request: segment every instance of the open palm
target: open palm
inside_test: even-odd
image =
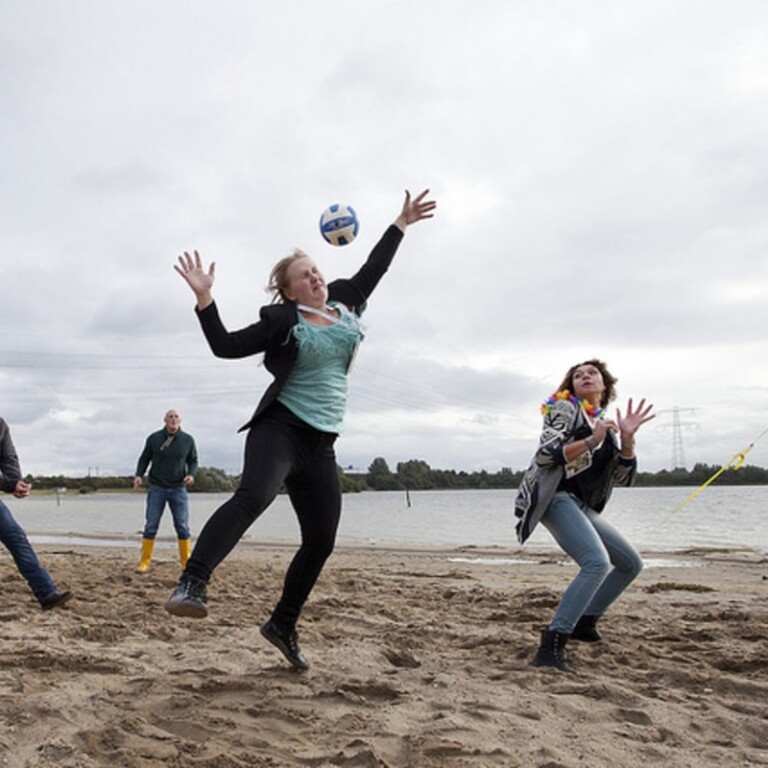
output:
[[[617,408],[617,421],[621,434],[629,437],[633,436],[641,426],[656,417],[651,412],[653,408],[652,404],[645,405],[645,399],[641,399],[637,406],[633,411],[633,399],[629,398],[626,411],[623,417]]]
[[[178,257],[179,265],[175,265],[174,268],[186,281],[195,294],[199,296],[210,293],[212,287],[215,280],[215,262],[212,262],[207,272],[204,268],[199,253],[195,250],[193,256],[186,252],[181,256]]]

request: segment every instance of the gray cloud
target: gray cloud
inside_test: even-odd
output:
[[[265,13],[258,4],[80,2],[75,7],[6,0],[0,40],[0,168],[0,246],[3,294],[0,303],[0,412],[11,424],[27,470],[80,474],[90,466],[130,473],[145,434],[158,426],[167,407],[177,407],[199,443],[204,462],[237,471],[242,443],[234,431],[248,418],[269,377],[256,361],[216,361],[209,355],[192,310],[193,299],[171,267],[181,250],[196,248],[217,264],[216,300],[232,328],[255,321],[270,265],[296,245],[312,254],[330,279],[353,271],[399,208],[403,189],[430,186],[440,205],[438,217],[411,230],[365,316],[369,331],[353,381],[347,432],[338,444],[340,458],[357,465],[383,454],[391,463],[418,457],[443,468],[520,467],[527,463],[539,426],[538,405],[573,361],[599,355],[620,375],[622,393],[648,396],[661,408],[696,406],[700,428],[685,434],[688,461],[720,462],[752,439],[764,398],[768,162],[764,149],[768,112],[763,3],[745,2],[728,9],[688,2],[666,5],[559,3],[542,7],[490,1],[480,13],[459,2],[340,3],[333,12],[302,1]],[[363,222],[359,241],[341,250],[324,245],[315,228],[322,208],[339,200],[355,204]],[[645,467],[668,465],[671,434],[648,426],[640,442]]]

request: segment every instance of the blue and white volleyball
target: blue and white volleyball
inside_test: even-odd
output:
[[[356,238],[359,230],[359,223],[356,213],[351,206],[339,203],[331,205],[324,210],[320,218],[319,226],[322,237],[330,244],[336,246],[341,246],[349,244]]]

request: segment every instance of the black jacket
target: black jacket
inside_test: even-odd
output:
[[[21,469],[17,453],[12,440],[10,430],[6,422],[0,417],[0,490],[11,493],[15,490],[17,482],[22,479]]]
[[[256,420],[276,399],[294,367],[298,354],[298,345],[291,331],[298,322],[298,311],[295,303],[290,300],[261,307],[259,321],[240,330],[231,332],[227,330],[221,320],[215,302],[202,310],[196,310],[203,331],[213,353],[218,357],[233,359],[245,357],[264,352],[264,365],[275,378],[262,397],[252,417],[239,431],[249,429]],[[328,284],[328,300],[343,303],[358,315],[364,311],[367,300],[388,268],[403,237],[403,233],[396,225],[391,225],[373,249],[366,261],[356,274],[349,278],[336,280]]]

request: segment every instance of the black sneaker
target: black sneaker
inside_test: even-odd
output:
[[[268,620],[260,629],[262,636],[280,650],[286,658],[296,670],[304,670],[308,669],[309,665],[306,659],[303,655],[299,646],[297,632],[293,630],[286,632],[280,629],[272,620]]]
[[[62,606],[74,597],[73,593],[68,590],[67,591],[61,592],[55,591],[41,601],[41,607],[43,611],[47,611],[59,606]]]
[[[206,583],[193,577],[183,576],[171,596],[165,604],[166,611],[177,616],[196,618],[205,618],[208,614],[206,590]]]

